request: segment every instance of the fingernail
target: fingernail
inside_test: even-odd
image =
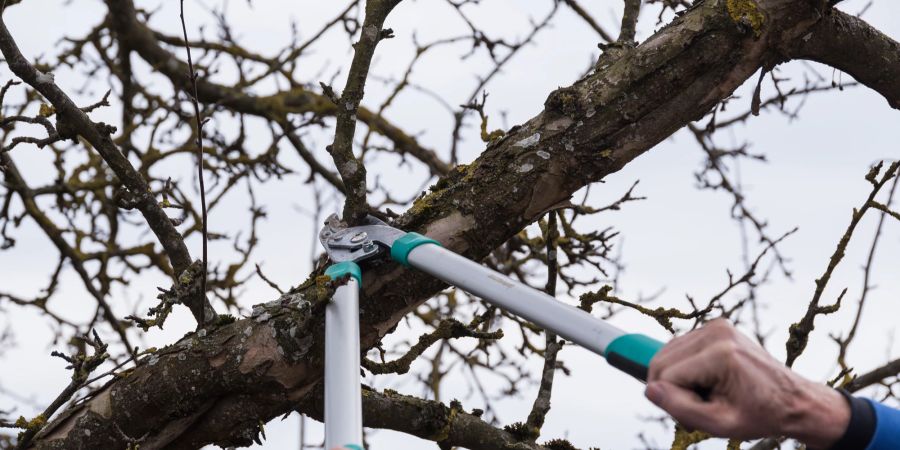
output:
[[[665,396],[664,388],[658,383],[654,382],[648,384],[645,390],[645,396],[652,402],[656,404],[660,404],[664,400]]]

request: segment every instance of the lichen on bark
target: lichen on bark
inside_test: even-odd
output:
[[[749,27],[758,38],[761,35],[763,26],[765,22],[765,14],[754,0],[726,0],[726,5],[729,15],[735,22]]]

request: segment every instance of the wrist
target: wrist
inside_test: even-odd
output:
[[[810,448],[821,449],[828,449],[841,438],[849,425],[851,413],[850,406],[842,394],[832,388],[805,380],[800,379],[788,395],[786,418],[782,421],[783,427],[781,434],[787,437],[795,439],[805,444]]]

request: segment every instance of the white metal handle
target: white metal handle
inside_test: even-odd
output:
[[[607,346],[615,339],[626,334],[624,331],[579,309],[561,302],[545,293],[532,288],[437,245],[431,244],[423,244],[415,247],[408,254],[408,261],[410,265],[446,282],[482,298],[486,301],[534,323],[604,357]]]
[[[359,284],[355,278],[350,276],[346,284],[337,288],[333,297],[326,307],[325,352],[325,408],[324,412],[325,434],[325,448],[329,449],[337,447],[362,448],[362,417],[360,375],[359,306]]]

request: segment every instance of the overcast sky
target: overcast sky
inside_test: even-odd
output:
[[[775,113],[766,113],[718,139],[751,140],[753,151],[767,155],[768,163],[743,163],[740,171],[753,212],[768,219],[772,235],[800,227],[781,247],[790,258],[793,280],[778,276],[760,289],[765,305],[765,324],[773,354],[782,359],[788,324],[801,318],[820,274],[850,218],[851,210],[863,202],[870,189],[863,177],[872,162],[897,158],[900,114],[876,94],[862,87],[808,97],[797,121]],[[727,285],[726,267],[739,274],[743,270],[739,230],[729,215],[731,200],[726,194],[697,190],[694,175],[704,158],[691,136],[679,132],[592,190],[595,205],[619,196],[638,178],[638,193],[649,199],[594,219],[597,227],[613,226],[625,235],[622,295],[629,299],[663,290],[658,303],[683,307],[685,294],[706,300]],[[606,365],[602,359],[570,345],[560,355],[574,374],[558,377],[543,437],[568,437],[576,446],[618,449],[641,448],[637,435],[642,433],[666,447],[669,432],[639,419],[661,413],[642,396],[643,386]],[[562,7],[551,28],[539,35],[536,44],[523,50],[488,88],[492,127],[510,127],[538,114],[549,91],[575,81],[597,54],[597,35],[569,10]],[[0,409],[31,416],[56,396],[69,379],[60,360],[46,356],[54,348],[47,322],[29,311],[1,304],[0,331],[11,326],[20,346],[0,352],[0,386],[20,397],[0,396]],[[309,191],[297,176],[276,187],[261,190],[270,214],[259,230],[263,240],[252,261],[262,263],[267,275],[283,285],[296,284],[309,272],[313,224],[301,210],[310,208]],[[895,328],[900,312],[900,224],[888,220],[873,272],[874,290],[855,345],[851,364],[864,371],[900,354]],[[252,1],[230,1],[227,12],[242,45],[271,55],[289,41],[291,20],[298,22],[300,35],[307,36],[337,13],[343,1]],[[26,56],[53,55],[62,35],[78,36],[101,20],[104,9],[99,1],[80,1],[74,7],[58,0],[30,0],[11,9],[4,18]],[[846,286],[848,305],[835,315],[818,318],[810,349],[797,361],[796,370],[817,381],[833,376],[835,349],[826,335],[846,330],[862,285],[861,269],[878,216],[869,214],[824,297],[828,303]],[[409,0],[401,4],[387,21],[398,37],[380,44],[372,73],[383,79],[399,75],[412,54],[411,35],[423,42],[462,33],[462,24],[441,0]],[[0,286],[27,296],[45,284],[57,253],[30,222],[17,231],[18,246],[0,254]],[[481,55],[462,61],[466,47],[451,47],[428,56],[416,70],[413,80],[443,95],[454,106],[464,102],[488,64]],[[448,155],[450,116],[441,105],[422,96],[401,96],[387,116],[428,146]],[[478,24],[497,38],[521,39],[530,21],[544,17],[552,2],[532,0],[485,0],[472,11]],[[297,73],[307,82],[327,80],[350,61],[346,35],[328,35]],[[428,179],[420,167],[397,167],[396,161],[379,161],[369,167],[370,178],[381,175],[403,196],[415,194]],[[149,276],[134,280],[115,307],[121,316],[148,305],[164,277]],[[12,153],[31,185],[50,180],[49,156],[32,147],[21,146]],[[900,38],[900,3],[889,0],[876,0],[863,17],[891,37]],[[75,277],[64,278],[59,311],[76,318],[88,318],[93,304]],[[269,424],[264,449],[298,448],[298,416]],[[435,444],[386,430],[370,435],[371,449],[436,449]],[[523,420],[537,389],[532,387],[519,395],[496,403],[502,424]],[[145,345],[166,345],[192,328],[190,316],[181,310],[163,331],[150,331]],[[138,2],[149,10],[159,6],[151,25],[170,34],[178,33],[177,2]],[[651,319],[626,312],[614,318],[615,325],[666,339],[666,333]],[[622,10],[620,1],[584,0],[583,4],[612,31]],[[273,299],[275,293],[262,282],[251,282],[241,299],[245,306]],[[460,381],[444,386],[447,398],[459,397],[467,410],[483,406]],[[200,2],[188,1],[190,33],[212,19]],[[246,216],[237,199],[234,206],[209,217],[213,228]],[[468,130],[461,160],[469,163],[482,149],[475,127]],[[390,86],[370,80],[363,104],[374,105],[388,93]],[[649,37],[656,24],[656,7],[644,9],[638,39]],[[60,71],[55,77],[70,93],[84,82],[84,75]],[[419,388],[382,376],[374,384],[420,394]],[[99,81],[80,99],[95,101],[108,87]],[[801,75],[805,65],[795,62],[781,66],[782,75]],[[855,14],[868,0],[847,0],[840,8]],[[852,82],[850,77],[816,65],[822,76]],[[117,104],[94,115],[115,120]],[[750,105],[748,86],[742,87],[737,102]],[[320,161],[329,161],[323,149],[326,139],[317,139]],[[228,251],[228,246],[213,245],[211,259]],[[309,428],[310,436],[319,436],[322,428],[317,423]],[[225,69],[216,77],[226,82],[234,75]],[[11,76],[4,67],[1,82]]]

